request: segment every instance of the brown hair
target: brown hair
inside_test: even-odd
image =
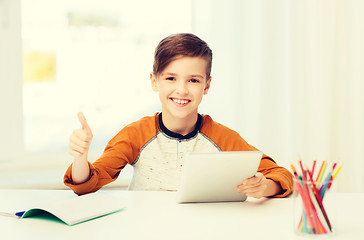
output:
[[[212,52],[206,42],[202,40],[198,37],[193,34],[189,33],[180,33],[178,34],[174,34],[167,37],[162,40],[161,41],[156,48],[154,56],[154,60],[153,69],[154,74],[158,75],[164,70],[167,65],[181,56],[196,57],[201,57],[205,59],[207,63],[206,72],[206,78],[209,79],[210,77],[212,61]]]

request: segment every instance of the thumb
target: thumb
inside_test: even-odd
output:
[[[78,118],[82,126],[82,129],[86,130],[90,130],[90,128],[84,115],[82,112],[79,112],[78,114]]]
[[[263,173],[259,172],[256,172],[255,175],[258,179],[259,178],[263,177]]]
[[[256,176],[258,180],[260,180],[265,177],[264,176],[261,172],[258,172],[255,174],[255,178]]]

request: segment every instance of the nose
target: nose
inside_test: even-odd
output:
[[[177,84],[176,88],[176,92],[182,95],[186,95],[188,92],[188,87],[186,82],[184,81],[179,81]]]

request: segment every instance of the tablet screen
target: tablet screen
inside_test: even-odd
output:
[[[245,195],[237,192],[237,187],[245,179],[251,177],[256,173],[262,157],[263,153],[259,151],[234,151],[232,152],[198,153],[191,153],[187,154],[183,165],[180,185],[177,192],[177,202],[181,203],[188,202],[212,202],[235,201],[245,201],[246,197]]]

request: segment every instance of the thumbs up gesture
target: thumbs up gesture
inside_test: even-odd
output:
[[[69,147],[68,153],[77,158],[79,157],[83,157],[87,158],[87,155],[93,136],[91,129],[89,126],[83,113],[79,112],[78,114],[78,118],[81,124],[82,128],[74,130],[70,138]]]

